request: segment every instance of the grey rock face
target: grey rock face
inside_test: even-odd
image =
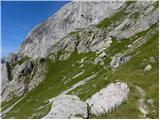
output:
[[[86,104],[77,97],[78,96],[72,95],[61,95],[63,96],[59,96],[55,98],[52,104],[52,106],[53,106],[51,110],[44,118],[47,119],[67,119],[82,118],[86,118],[88,117],[87,108],[87,104]]]
[[[35,63],[32,62],[34,61],[28,61],[24,63],[21,65],[16,65],[12,71],[13,79],[10,81],[4,79],[1,81],[7,81],[4,87],[4,89],[1,97],[2,101],[6,101],[10,100],[13,96],[20,96],[29,91],[35,87],[43,80],[44,80],[45,75],[46,71],[46,64],[45,60],[41,58],[37,58],[35,61],[37,62]]]
[[[47,68],[46,61],[44,58],[38,58],[34,61],[36,61],[35,65],[36,64],[31,73],[30,76],[31,81],[29,83],[28,87],[28,91],[32,90],[32,89],[38,85],[38,84],[44,80],[46,72],[46,66]]]
[[[120,82],[116,82],[118,83],[112,83],[110,84],[105,88],[101,90],[95,94],[89,99],[86,100],[86,103],[88,103],[91,109],[91,113],[97,115],[103,114],[107,112],[111,111],[111,109],[117,107],[115,106],[119,106],[125,99],[126,101],[128,96],[129,90],[128,85],[126,83]]]
[[[26,38],[26,39],[21,46],[19,50],[19,53],[26,55],[30,57],[45,57],[48,53],[49,52],[51,47],[54,45],[62,38],[70,32],[77,28],[81,28],[94,24],[96,24],[105,18],[111,16],[117,9],[121,7],[125,3],[122,1],[103,1],[99,2],[94,1],[90,2],[82,1],[84,2],[75,1],[71,2],[66,5],[55,14],[52,16],[47,20],[33,29]]]
[[[1,96],[1,101],[3,102],[4,101],[8,101],[14,96],[19,96],[23,95],[25,89],[24,82],[23,80],[19,81],[13,80],[8,83],[7,84],[3,93]]]
[[[18,77],[25,76],[26,76],[30,73],[32,72],[34,66],[32,62],[30,61],[28,62],[27,62],[23,64],[19,67],[18,72],[19,73]]]
[[[1,78],[0,76],[1,80],[0,78],[1,82],[1,93],[2,95],[4,91],[8,82],[9,82],[9,80],[8,75],[9,77],[8,68],[9,70],[7,63],[5,61],[3,62],[2,63],[3,59],[1,62]]]
[[[33,29],[21,46],[19,52],[21,54],[36,58],[37,57],[46,57],[51,51],[55,53],[59,50],[59,46],[67,52],[73,52],[77,47],[78,53],[90,51],[101,51],[109,45],[110,45],[110,40],[108,39],[112,36],[119,40],[123,38],[128,38],[134,35],[139,32],[146,30],[152,25],[158,22],[158,8],[154,9],[153,4],[155,2],[142,1],[138,1],[130,5],[123,11],[126,14],[123,18],[109,26],[105,30],[99,29],[93,26],[93,28],[89,25],[94,25],[98,24],[102,20],[107,17],[110,17],[117,12],[125,8],[126,4],[121,1],[105,1],[97,2],[93,1],[87,2],[82,2],[74,1],[66,5],[61,9],[54,15],[44,22]],[[62,38],[72,31],[79,32],[78,38],[74,36],[63,39]],[[138,13],[137,18],[131,17]],[[85,32],[82,32],[84,29],[85,26]],[[89,30],[87,32],[86,26]],[[147,8],[147,12],[145,12],[146,10]]]
[[[110,65],[112,69],[116,69],[120,64],[123,64],[131,59],[131,56],[127,56],[125,57],[124,55],[118,54],[113,57],[111,62]]]
[[[9,63],[16,62],[14,61],[18,60],[18,55],[15,53],[12,52],[8,54],[7,61]]]
[[[65,37],[60,41],[56,44],[58,45],[53,47],[55,48],[51,50],[52,52],[50,53],[55,53],[59,50],[61,50],[65,51],[64,57],[65,55],[67,59],[67,56],[75,50],[77,50],[78,53],[88,52],[89,51],[101,53],[111,45],[112,41],[111,37],[109,37],[106,35],[106,31],[104,30],[94,29],[96,30],[89,29],[85,29],[82,31],[76,31],[75,33],[71,34],[70,34]]]
[[[82,32],[81,31],[81,35],[79,39],[79,43],[77,45],[77,49],[78,53],[86,52],[90,51],[95,52],[103,52],[103,50],[108,48],[112,42],[111,38],[108,36],[107,35],[107,31],[105,30],[101,30],[94,28],[92,28],[88,30],[87,29]]]
[[[104,49],[106,49],[111,45],[112,41],[111,37],[105,36],[104,35],[107,33],[102,33],[103,36],[100,35],[101,36],[98,36],[94,39],[93,40],[90,46],[91,46],[90,50],[91,48],[91,51],[95,52],[95,51],[99,52],[103,52]]]
[[[113,26],[112,29],[108,34],[114,37],[118,40],[122,39],[123,38],[128,38],[136,34],[136,33],[144,31],[148,29],[149,27],[158,22],[159,16],[159,9],[157,8],[156,7],[154,11],[152,6],[155,1],[136,1],[136,2],[132,4],[127,8],[125,12],[126,12],[126,16],[122,19],[118,21],[118,25],[115,25],[115,29]],[[137,17],[133,18],[134,15],[137,15]],[[148,10],[151,9],[152,7],[152,10]],[[146,11],[147,8],[147,13]]]

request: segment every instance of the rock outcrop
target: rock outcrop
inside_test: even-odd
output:
[[[127,100],[128,95],[129,91],[128,85],[126,83],[120,82],[116,82],[118,83],[112,83],[110,84],[105,88],[101,90],[95,94],[89,99],[86,100],[86,103],[88,103],[91,109],[91,113],[97,115],[105,114],[106,113],[110,111],[114,108],[120,105],[123,101]]]
[[[10,52],[12,53],[9,53],[7,57],[7,61],[8,63],[12,63],[16,61],[17,59],[18,61],[18,55],[16,53]]]
[[[34,66],[32,62],[28,61],[30,62],[26,62],[21,65],[19,65],[15,66],[15,67],[12,72],[13,76],[13,79],[9,82],[8,82],[2,95],[2,101],[6,101],[10,100],[13,96],[20,96],[24,94],[28,89],[29,79],[29,75],[30,75],[32,71]]]
[[[94,59],[94,64],[99,64],[104,65],[103,59],[104,60],[106,56],[106,53],[102,52],[102,53],[97,56],[99,57],[96,57],[95,61]]]
[[[119,65],[123,64],[131,59],[131,56],[125,56],[121,54],[118,54],[113,57],[111,62],[110,65],[113,70],[116,69]]]
[[[127,9],[125,11],[125,17],[124,17],[116,23],[118,25],[114,25],[117,27],[111,27],[112,30],[108,33],[110,35],[114,37],[118,40],[121,40],[123,38],[128,38],[139,32],[146,30],[152,25],[158,22],[158,17],[159,9],[154,7],[153,4],[157,1],[135,1],[133,4],[129,5]]]
[[[9,73],[10,69],[8,65],[8,63],[6,63],[2,58],[1,60],[1,80],[0,78],[1,82],[0,80],[1,84],[1,93],[2,95],[5,90],[6,86],[9,81],[10,71]]]
[[[32,61],[28,61],[30,62],[27,62],[21,65],[18,70],[18,77],[25,76],[26,76],[31,73],[34,67],[34,63],[33,65]]]
[[[7,69],[6,64],[3,64],[2,71],[3,71],[2,80],[3,87],[1,88],[2,90],[1,97],[1,101],[8,101],[14,96],[20,96],[24,94],[28,91],[32,89],[38,85],[44,78],[46,70],[46,65],[45,60],[41,58],[37,58],[34,62],[32,61],[27,61],[20,65],[16,65],[13,69],[11,73],[12,75],[12,79],[10,81],[5,77],[8,75],[8,71],[6,71]]]
[[[94,52],[99,52],[99,53],[104,51],[104,49],[106,49],[111,45],[112,41],[111,36],[110,38],[107,34],[107,31],[103,30],[100,30],[96,28],[92,29],[93,28],[87,28],[89,29],[85,29],[82,31],[77,31],[66,36],[61,40],[57,43],[51,51],[52,53],[56,53],[58,50],[62,50],[66,52],[67,53],[71,53],[76,50],[77,50],[78,53],[82,53],[91,51]]]

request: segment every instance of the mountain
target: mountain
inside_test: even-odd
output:
[[[120,1],[102,1],[98,2],[92,1],[85,2],[73,1],[67,4],[41,24],[36,26],[28,35],[20,47],[19,51],[16,53],[10,53],[8,56],[7,61],[1,59],[1,69],[2,73],[1,80],[2,85],[1,92],[1,110],[2,118],[88,118],[158,118],[159,108],[158,110],[159,102],[158,98],[159,88],[158,84],[159,46],[159,33],[158,29],[159,23],[159,1]]]
[[[55,14],[50,17],[46,21],[39,25],[34,28],[33,29],[29,34],[21,46],[19,52],[30,57],[46,57],[49,53],[52,48],[52,46],[56,44],[59,40],[72,31],[76,28],[82,28],[92,24],[98,23],[99,22],[106,17],[108,17],[112,15],[115,11],[123,5],[123,2],[117,1],[112,2],[108,2],[102,1],[104,2],[71,2],[62,8]]]

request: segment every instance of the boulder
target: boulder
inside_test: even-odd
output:
[[[57,97],[53,100],[52,107],[51,111],[43,118],[48,119],[65,119],[82,118],[86,118],[88,117],[87,108],[87,104],[80,100],[77,96],[73,95],[61,95]]]
[[[153,68],[152,67],[151,65],[147,65],[144,69],[144,71],[149,71]]]
[[[129,91],[128,85],[126,83],[120,82],[116,82],[118,83],[112,83],[110,84],[105,88],[101,90],[95,94],[89,99],[86,100],[86,104],[87,102],[90,107],[92,115],[93,114],[97,115],[104,114],[110,111],[114,108],[120,105],[123,101],[127,100],[128,95]]]

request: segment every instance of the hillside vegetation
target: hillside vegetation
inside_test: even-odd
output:
[[[85,28],[78,31],[74,31],[62,38],[55,48],[61,46],[62,43],[66,47],[62,47],[55,53],[51,53],[45,58],[46,66],[46,73],[44,79],[35,87],[21,96],[13,96],[11,100],[2,102],[1,113],[2,111],[2,118],[14,118],[18,119],[23,118],[42,118],[49,113],[52,108],[52,104],[50,100],[64,93],[70,95],[77,95],[81,100],[85,102],[89,98],[90,98],[96,93],[111,83],[115,83],[118,81],[126,82],[129,87],[130,93],[129,91],[128,99],[123,102],[120,106],[116,106],[111,110],[107,113],[99,115],[91,114],[90,112],[88,118],[106,119],[108,118],[115,119],[119,118],[123,119],[152,118],[154,119],[159,117],[159,82],[158,78],[159,68],[159,33],[158,29],[159,23],[157,22],[148,27],[147,29],[136,33],[132,35],[127,38],[121,38],[118,40],[115,36],[111,36],[111,42],[109,46],[103,49],[103,52],[96,52],[92,50],[91,42],[97,37],[96,31],[102,33],[98,36],[106,38],[106,33],[107,29],[110,25],[115,23],[124,17],[128,15],[125,10],[135,1],[132,2],[127,2],[126,6],[119,11],[110,18],[106,18],[98,24],[92,28]],[[113,69],[111,62],[115,56],[120,54],[126,57],[130,56],[130,59],[117,67]],[[144,97],[144,103],[147,107],[148,112],[146,116],[139,110],[140,106],[137,102],[143,97],[141,92],[136,88],[141,88],[145,94]],[[14,68],[18,64],[20,65],[31,59],[31,58],[26,57],[10,65]],[[106,56],[103,58],[103,62],[95,63],[95,59],[99,57],[101,53],[105,53]],[[78,46],[83,39],[86,42],[81,46],[87,49],[85,52],[80,52]],[[151,70],[145,70],[147,65],[151,66]],[[135,13],[134,19],[138,19],[139,15]],[[155,8],[159,7],[157,1],[155,4]],[[121,30],[123,31],[128,30],[128,27]],[[69,47],[72,52],[68,51],[67,51]],[[70,55],[65,58],[65,54]],[[152,100],[152,103],[148,102],[148,100]],[[65,45],[69,40],[69,44]],[[92,30],[95,28],[96,32]]]

